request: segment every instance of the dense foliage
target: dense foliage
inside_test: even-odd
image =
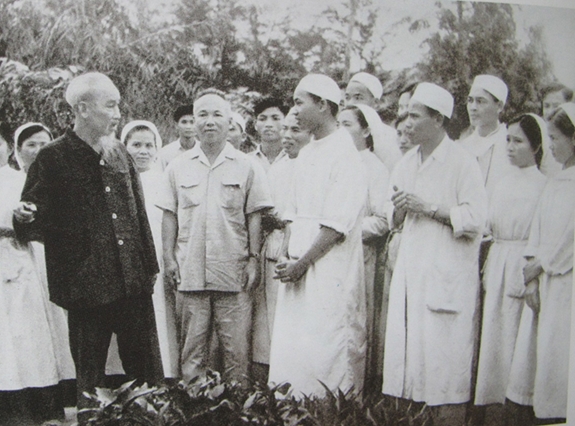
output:
[[[347,393],[327,391],[324,398],[317,397],[298,399],[293,397],[285,384],[271,388],[257,383],[245,389],[235,383],[230,384],[223,382],[218,372],[208,372],[205,376],[196,378],[188,386],[182,382],[175,385],[150,388],[146,385],[138,387],[132,382],[126,383],[117,390],[99,389],[90,397],[99,407],[91,411],[92,417],[90,424],[96,426],[136,425],[171,426],[189,425],[216,426],[262,425],[273,426],[340,426],[376,426],[420,426],[431,424],[430,416],[425,406],[378,395],[366,398],[351,392]]]
[[[426,58],[418,65],[421,79],[435,82],[444,86],[454,94],[456,105],[455,116],[453,122],[453,133],[457,134],[469,124],[465,103],[474,76],[480,74],[492,74],[501,77],[509,87],[509,97],[501,120],[506,121],[523,112],[539,113],[539,100],[538,95],[542,85],[549,83],[552,78],[551,67],[543,49],[541,28],[530,28],[530,42],[522,48],[516,37],[516,26],[511,5],[491,3],[472,3],[458,2],[456,11],[444,8],[439,9],[439,31],[430,37],[426,42],[429,48]]]
[[[537,92],[543,84],[553,79],[552,71],[543,50],[541,29],[531,28],[532,41],[521,48],[516,38],[512,6],[500,4],[458,2],[455,7],[438,4],[439,30],[427,39],[428,53],[415,68],[396,72],[383,69],[378,57],[385,45],[385,38],[397,27],[379,28],[377,18],[379,11],[374,0],[344,0],[327,8],[311,28],[296,30],[290,15],[278,22],[269,21],[259,8],[236,0],[180,0],[175,15],[161,20],[145,0],[1,0],[0,8],[0,118],[14,127],[25,121],[43,121],[60,134],[71,121],[70,111],[61,98],[64,88],[70,77],[87,70],[98,70],[111,76],[120,89],[123,97],[122,112],[125,119],[148,119],[157,123],[166,141],[174,135],[170,112],[177,106],[190,101],[198,90],[212,86],[230,92],[236,107],[248,107],[258,94],[280,96],[288,100],[297,81],[309,71],[324,72],[339,80],[347,75],[350,54],[359,57],[363,68],[378,75],[386,87],[383,105],[385,117],[392,120],[399,89],[405,84],[417,80],[430,80],[444,85],[456,94],[457,106],[454,134],[466,126],[465,99],[473,75],[488,72],[501,75],[511,87],[507,116],[520,111],[537,110]],[[429,26],[426,20],[406,17],[396,25],[406,25],[414,33]]]

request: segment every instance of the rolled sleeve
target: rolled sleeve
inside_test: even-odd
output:
[[[384,216],[371,215],[364,218],[362,222],[362,237],[364,240],[366,239],[383,236],[388,230],[387,218]]]
[[[263,209],[274,207],[271,196],[271,194],[265,173],[262,167],[254,162],[251,162],[252,168],[248,182],[247,193],[247,197],[245,207],[245,213],[250,214]]]
[[[359,153],[357,162],[340,162],[338,166],[334,167],[333,174],[330,179],[332,183],[328,188],[325,199],[322,218],[319,222],[320,225],[331,228],[345,236],[349,233],[354,226],[358,218],[362,214],[367,198],[367,181],[364,169],[360,168]]]
[[[346,228],[344,224],[335,221],[327,220],[322,220],[319,222],[320,226],[325,227],[332,229],[337,232],[344,235],[344,236],[348,234],[349,230]]]
[[[450,208],[450,218],[455,238],[465,237],[472,238],[482,234],[486,228],[487,218],[487,195],[483,184],[481,172],[478,165],[472,161],[468,161],[466,167],[461,168],[458,181],[457,193],[458,205]]]

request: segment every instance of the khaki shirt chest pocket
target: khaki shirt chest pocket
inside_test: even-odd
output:
[[[235,210],[243,211],[245,196],[243,184],[239,179],[228,178],[222,180],[221,193],[221,204],[223,208]]]
[[[198,179],[186,179],[180,183],[180,198],[181,208],[185,209],[194,207],[200,205],[203,193],[201,193],[200,180]]]

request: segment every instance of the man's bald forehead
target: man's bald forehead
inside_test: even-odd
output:
[[[91,72],[78,76],[71,81],[66,91],[65,98],[69,105],[73,107],[82,101],[92,100],[100,95],[107,94],[111,94],[119,98],[119,91],[110,78],[103,74],[95,72]]]
[[[207,94],[202,96],[195,101],[193,106],[194,114],[198,113],[203,108],[209,107],[211,109],[215,108],[220,109],[226,113],[226,114],[231,116],[231,107],[230,103],[220,96],[216,94]]]

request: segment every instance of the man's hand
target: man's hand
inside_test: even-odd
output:
[[[244,287],[244,291],[249,292],[256,288],[260,283],[261,274],[260,269],[260,261],[254,257],[250,257],[246,266],[245,271],[246,277],[246,281]]]
[[[164,258],[164,279],[167,284],[172,290],[176,290],[181,281],[179,269],[179,266],[175,258]]]
[[[526,285],[540,276],[543,271],[541,264],[537,258],[532,257],[528,259],[527,263],[524,267],[523,270],[524,282]]]
[[[527,284],[526,289],[524,295],[526,304],[533,310],[536,315],[540,309],[539,283],[538,279],[534,279]]]
[[[302,278],[305,274],[309,266],[300,260],[289,260],[284,258],[277,262],[279,263],[276,266],[274,279],[280,279],[282,283],[296,282]]]
[[[416,195],[408,193],[401,191],[397,191],[392,195],[391,199],[393,203],[395,208],[401,212],[401,210],[417,214],[426,214],[430,209],[429,204],[424,201]]]
[[[13,210],[13,214],[16,221],[26,224],[34,221],[37,210],[36,204],[29,202],[20,202],[17,207]]]

